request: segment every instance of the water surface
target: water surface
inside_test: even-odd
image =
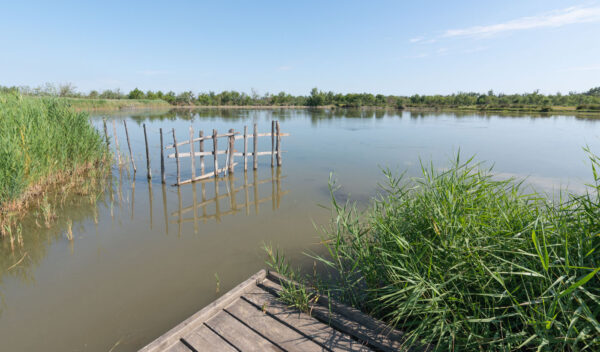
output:
[[[0,351],[130,351],[141,347],[265,266],[264,243],[272,244],[286,252],[293,262],[310,264],[301,252],[318,249],[319,234],[313,226],[327,223],[330,211],[320,206],[329,204],[328,180],[331,172],[342,188],[338,196],[365,204],[377,193],[377,183],[383,181],[381,167],[387,167],[410,176],[418,175],[420,159],[442,168],[460,151],[465,158],[474,155],[481,161],[493,162],[500,177],[527,177],[528,184],[551,194],[564,187],[580,193],[591,180],[591,170],[581,147],[587,145],[600,153],[600,121],[566,116],[502,116],[491,114],[423,113],[347,110],[343,111],[307,110],[184,110],[167,112],[161,111],[123,112],[91,116],[93,123],[102,131],[102,119],[107,118],[111,144],[114,151],[112,120],[116,123],[120,150],[124,161],[129,157],[122,123],[127,120],[137,172],[134,176],[127,161],[121,168],[115,166],[105,184],[106,191],[97,198],[72,196],[57,205],[57,219],[50,228],[26,220],[22,226],[22,244],[3,239],[0,248]],[[208,135],[216,128],[220,133],[232,128],[238,131],[257,122],[260,132],[270,132],[270,120],[279,120],[282,131],[292,134],[282,140],[283,166],[272,170],[270,156],[260,156],[258,170],[244,173],[241,160],[232,176],[173,188],[176,175],[174,159],[167,159],[167,186],[160,183],[160,127],[165,133],[165,143],[172,143],[171,129],[176,130],[178,140],[189,139],[189,126]],[[141,124],[147,124],[153,178],[150,184],[146,179],[144,137]],[[260,138],[259,151],[271,150],[270,138]],[[182,162],[182,179],[189,178],[191,171],[187,160]],[[212,159],[205,158],[206,172],[212,171]],[[236,141],[236,151],[244,149],[241,141]],[[67,239],[70,227],[74,239]],[[223,155],[218,162],[224,166]]]

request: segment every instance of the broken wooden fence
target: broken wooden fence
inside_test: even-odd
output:
[[[212,135],[205,136],[202,129],[196,138],[193,127],[189,127],[189,139],[177,143],[175,129],[172,130],[173,144],[165,146],[164,150],[174,149],[174,153],[167,156],[176,160],[177,177],[175,185],[179,186],[212,177],[217,177],[222,174],[232,174],[236,165],[235,157],[243,157],[244,171],[248,170],[248,158],[252,157],[253,170],[258,169],[258,156],[271,155],[271,167],[275,167],[275,160],[278,166],[282,166],[281,138],[290,134],[280,132],[280,126],[278,121],[271,121],[271,132],[263,133],[258,133],[257,123],[253,127],[253,133],[249,134],[245,125],[243,134],[232,129],[225,133],[220,135],[216,129],[212,130]],[[190,158],[191,179],[181,180],[181,158]],[[259,137],[271,137],[271,151],[258,151],[258,141]],[[161,144],[161,176],[164,184],[165,181],[164,154],[162,144],[163,136],[161,128],[160,132]],[[205,157],[212,157],[213,171],[205,173]],[[243,152],[236,152],[235,147],[235,140],[243,140]],[[220,169],[218,155],[226,155],[225,165]],[[212,141],[212,151],[205,151],[204,141]],[[226,139],[226,149],[219,150],[219,139]],[[200,174],[196,176],[196,160],[199,156],[200,164]],[[248,142],[251,138],[252,142],[252,152],[248,153]],[[187,145],[189,152],[180,152],[179,148]],[[195,150],[197,142],[198,151]]]

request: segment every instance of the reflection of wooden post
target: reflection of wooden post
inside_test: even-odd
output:
[[[219,185],[218,183],[219,181],[217,177],[214,178],[215,192],[215,217],[218,223],[219,222],[220,223],[221,222],[220,215],[219,194]]]
[[[244,126],[244,137],[243,135],[244,143],[244,171],[247,171],[247,152],[248,148],[247,139],[247,126]]]
[[[253,140],[253,169],[256,170],[258,166],[257,149],[257,140],[258,138],[257,125],[258,124],[254,123]]]
[[[131,220],[134,220],[134,213],[135,195],[135,179],[134,177],[132,184],[131,190],[132,194],[131,199]]]
[[[218,149],[217,130],[215,129],[213,129],[213,133],[212,137],[213,141],[213,147],[214,167],[214,176],[215,178],[218,177],[218,154],[217,156]]]
[[[182,221],[183,220],[181,216],[182,207],[181,188],[179,187],[177,187],[177,192],[179,204],[178,205],[179,216],[178,223],[178,237],[181,237],[181,233]]]
[[[190,126],[189,131],[190,138],[189,142],[190,146],[191,169],[191,176],[192,182],[195,178],[195,159],[194,144],[193,139],[194,137],[193,128],[194,127]]]
[[[259,201],[258,192],[257,173],[255,170],[253,173],[253,195],[254,201],[255,213],[258,214],[259,212],[259,204],[258,199]]]
[[[115,145],[117,156],[117,158],[119,166],[121,165],[121,161],[120,152],[117,135],[116,124],[115,120],[114,119],[112,120],[113,124],[113,129],[114,133]]]
[[[249,206],[249,202],[248,183],[248,173],[244,173],[244,183],[245,199],[245,203],[246,215],[249,215],[249,210],[250,212]]]
[[[271,126],[271,167],[274,167],[274,152],[275,134],[275,121],[272,121]]]
[[[277,208],[278,210],[280,206],[281,188],[281,169],[279,168],[277,168],[276,175],[276,192],[277,204]]]
[[[237,209],[236,196],[236,191],[234,187],[235,185],[233,181],[233,177],[230,175],[228,178],[229,187],[231,191],[229,197],[230,195],[230,208],[231,210],[235,210]]]
[[[207,216],[206,199],[206,194],[205,183],[203,182],[201,182],[201,189],[203,214],[203,220],[205,224],[207,220],[206,218]]]
[[[152,186],[152,182],[148,182],[149,201],[149,207],[150,225],[150,229],[154,228],[153,227],[153,197]]]
[[[150,161],[149,156],[149,151],[147,135],[146,126],[147,125],[143,124],[143,128],[145,141],[145,145],[147,164],[147,177],[149,181],[152,178],[151,173]]]
[[[137,170],[135,165],[134,160],[132,153],[130,141],[128,134],[128,130],[127,127],[126,122],[124,119],[123,122],[126,134],[126,138],[130,155],[131,162],[134,174],[135,174]]]
[[[175,153],[177,173],[177,185],[181,184],[180,183],[180,165],[178,149],[176,138],[175,130],[173,129],[172,128],[173,140],[173,144],[175,149]]]
[[[276,208],[276,199],[275,182],[275,178],[274,173],[275,171],[273,167],[271,170],[271,175],[272,193],[272,209],[275,210]]]
[[[281,146],[281,141],[280,126],[279,121],[276,121],[276,128],[277,138],[276,142],[277,156],[277,166],[281,166],[282,165]]]
[[[228,173],[232,174],[234,171],[234,150],[235,142],[234,129],[230,129],[229,132],[230,136],[229,137],[229,149],[228,147],[229,154],[229,158]]]
[[[162,188],[163,208],[164,212],[165,230],[165,234],[168,235],[168,219],[167,206],[166,187],[164,183],[163,182]]]
[[[165,170],[164,156],[164,152],[163,135],[162,128],[159,129],[160,133],[160,138],[161,158],[161,181],[164,185],[166,183]]]
[[[199,133],[199,137],[200,139],[199,143],[200,159],[200,166],[201,176],[203,176],[205,172],[204,163],[204,157],[202,153],[204,152],[204,146],[203,133],[202,129]]]
[[[194,228],[194,233],[198,233],[197,213],[196,204],[197,206],[197,196],[196,183],[192,183],[193,203],[193,207],[192,212],[193,210]],[[182,216],[181,212],[179,215],[181,221]],[[191,145],[192,144],[194,142],[190,141]]]

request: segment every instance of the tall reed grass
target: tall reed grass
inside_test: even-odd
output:
[[[311,255],[326,268],[327,275],[301,275],[294,273],[280,255],[271,252],[271,266],[317,289],[320,294],[328,294],[377,317],[406,332],[406,346],[428,345],[439,351],[503,351],[526,350],[559,351],[599,351],[600,344],[600,159],[590,153],[594,182],[584,195],[567,194],[552,200],[544,195],[526,191],[522,184],[513,180],[497,181],[489,170],[482,171],[481,165],[470,160],[462,163],[458,157],[448,171],[439,171],[432,165],[422,167],[422,177],[410,182],[387,171],[381,194],[367,211],[359,212],[353,204],[339,204],[332,193],[334,217],[331,227],[326,229],[323,241],[327,255]],[[288,292],[286,297],[290,303],[302,307],[310,297],[304,292]]]
[[[17,208],[33,194],[42,192],[45,185],[61,178],[70,177],[74,173],[97,165],[106,156],[107,150],[102,138],[93,126],[89,123],[87,114],[73,111],[66,102],[53,98],[40,98],[24,97],[15,93],[1,93],[0,99],[0,216],[6,211]]]

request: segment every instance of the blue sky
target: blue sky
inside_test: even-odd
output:
[[[37,86],[47,82],[60,83],[71,82],[81,91],[121,88],[124,92],[137,87],[144,90],[203,91],[239,90],[276,93],[283,90],[294,94],[307,94],[312,87],[339,92],[365,92],[408,95],[415,94],[446,94],[459,91],[529,92],[537,89],[545,93],[583,91],[600,84],[600,1],[509,0],[497,1],[213,1],[72,1],[0,1],[0,84]]]

